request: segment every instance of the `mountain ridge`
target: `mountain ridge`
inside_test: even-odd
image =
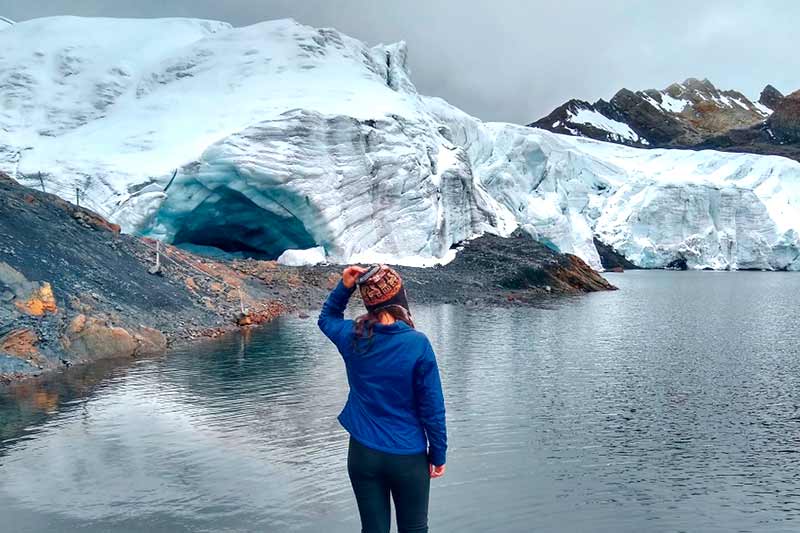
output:
[[[570,100],[546,116],[527,125],[558,133],[644,148],[708,149],[782,156],[800,160],[800,141],[795,133],[800,125],[800,117],[790,101],[772,85],[766,85],[758,100],[752,101],[740,92],[733,90],[720,90],[708,79],[689,78],[683,82],[671,84],[662,90],[649,89],[635,92],[625,88],[621,89],[608,101],[601,99],[593,103],[575,99]]]

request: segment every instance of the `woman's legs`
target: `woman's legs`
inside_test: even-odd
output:
[[[427,458],[426,454],[404,455],[389,454],[368,448],[351,437],[348,452],[348,471],[357,502],[362,525],[362,533],[389,533],[391,520],[389,495],[394,500],[399,533],[428,533],[427,521],[430,481]]]
[[[393,455],[388,474],[390,491],[394,502],[398,527],[398,533],[428,533],[428,527],[427,523],[430,482],[428,462],[426,454],[418,454],[406,456]]]
[[[389,533],[391,520],[389,494],[389,486],[384,474],[384,458],[386,454],[367,448],[351,438],[349,443],[348,458],[348,472],[357,502],[362,526],[362,533]]]

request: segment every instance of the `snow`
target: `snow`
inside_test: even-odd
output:
[[[280,264],[291,266],[314,265],[326,262],[326,256],[324,247],[320,246],[311,248],[299,250],[295,249],[287,249],[278,257],[277,262]]]
[[[718,96],[712,96],[712,98],[716,103],[720,104],[725,107],[732,108],[734,104],[732,99],[725,95],[721,94]]]
[[[747,104],[736,98],[734,98],[730,99],[737,105],[743,109],[746,110],[750,110],[750,108]]]
[[[600,113],[590,109],[580,108],[576,114],[570,113],[570,122],[574,123],[591,125],[595,127],[609,132],[613,140],[627,140],[645,145],[649,144],[646,139],[643,139],[626,124],[606,117]]]
[[[642,150],[509,124],[481,122],[440,99],[420,96],[409,78],[405,44],[370,47],[331,29],[314,29],[286,19],[236,29],[222,22],[187,19],[94,19],[55,17],[21,22],[0,31],[0,169],[37,188],[41,171],[47,190],[72,200],[78,187],[84,203],[131,231],[187,246],[257,251],[288,264],[371,262],[424,266],[447,263],[456,256],[458,243],[486,232],[507,235],[518,227],[600,268],[593,238],[598,236],[641,267],[662,267],[680,256],[693,268],[800,269],[800,164],[780,157],[673,150]],[[633,132],[622,123],[579,112],[575,120],[586,120],[627,139]],[[688,102],[666,97],[661,105],[679,112]]]
[[[760,102],[754,100],[753,105],[759,113],[766,117],[772,114],[773,110],[768,107]]]
[[[442,257],[424,257],[417,255],[401,256],[376,252],[361,252],[352,256],[349,262],[355,264],[361,264],[365,265],[372,264],[386,264],[416,267],[430,267],[438,265],[445,265],[452,261],[456,256],[458,248],[453,248],[445,252]]]
[[[661,96],[662,98],[661,104],[653,100],[657,106],[667,111],[675,113],[681,113],[685,108],[691,104],[688,100],[672,98],[669,94],[662,92]]]

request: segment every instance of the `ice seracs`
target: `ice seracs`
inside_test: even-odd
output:
[[[638,149],[507,124],[481,122],[437,101],[427,100],[435,104],[428,107],[453,133],[453,141],[465,147],[472,163],[472,172],[500,206],[495,211],[513,214],[518,224],[533,234],[558,246],[561,250],[577,254],[596,267],[601,263],[592,239],[597,237],[637,265],[646,268],[663,268],[674,262],[684,263],[690,268],[800,270],[800,163],[781,157],[706,151]]]
[[[520,227],[563,251],[576,253],[598,269],[601,265],[593,240],[597,236],[640,266],[659,267],[681,258],[691,267],[798,269],[800,165],[783,158],[674,150],[642,150],[575,138],[510,124],[483,123],[441,100],[418,95],[407,70],[405,44],[369,47],[334,30],[309,28],[287,19],[238,28],[220,22],[186,19],[127,20],[57,17],[17,23],[0,32],[0,98],[6,104],[0,112],[0,168],[24,183],[88,205],[130,230],[178,244],[269,258],[288,264],[320,262],[380,261],[427,266],[451,260],[458,243],[487,231],[505,235]],[[577,110],[573,117],[633,141],[636,134],[622,123]]]

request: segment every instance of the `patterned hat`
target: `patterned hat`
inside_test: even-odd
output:
[[[381,265],[375,269],[375,273],[359,280],[359,287],[361,296],[368,311],[373,312],[381,308],[392,305],[399,305],[408,310],[408,305],[405,290],[402,283],[402,279],[396,271],[385,265]]]

